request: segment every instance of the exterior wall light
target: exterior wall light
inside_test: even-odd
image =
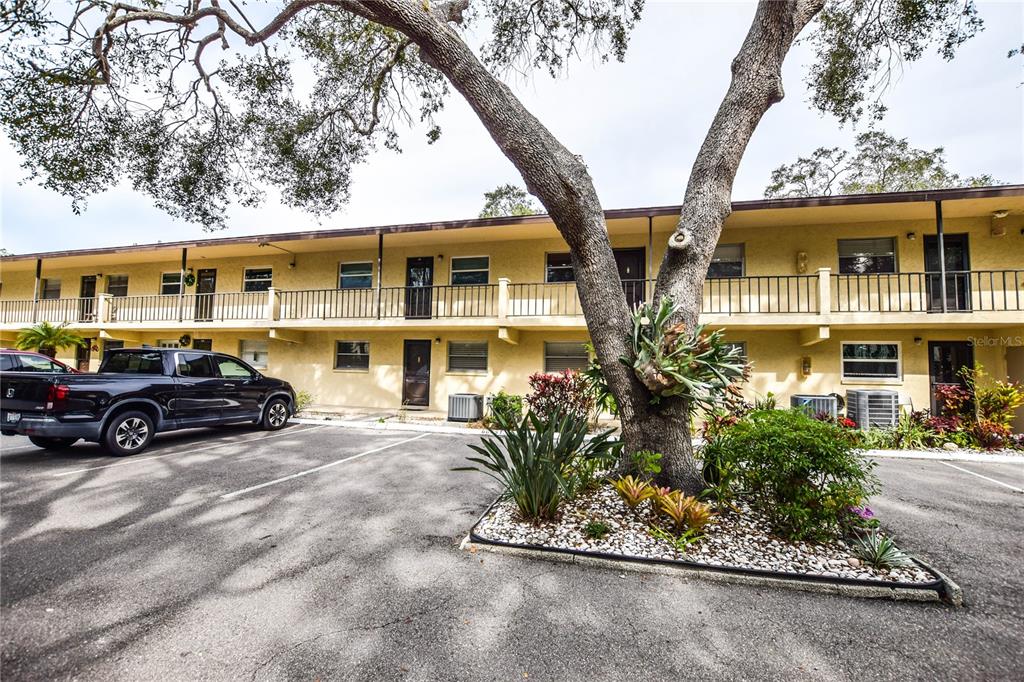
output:
[[[807,272],[808,262],[808,255],[806,251],[798,251],[796,257],[796,269],[798,274],[803,274]]]
[[[801,359],[801,374],[805,377],[809,377],[812,371],[812,362],[810,356],[803,356]]]
[[[916,232],[911,231],[906,234],[906,238],[911,241],[916,240]]]

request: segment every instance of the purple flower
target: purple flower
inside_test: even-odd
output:
[[[866,507],[851,507],[850,510],[851,512],[859,517],[863,520],[869,520],[873,518],[874,514],[870,507],[864,506]]]

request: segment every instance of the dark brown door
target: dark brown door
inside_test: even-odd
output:
[[[82,372],[88,372],[91,355],[91,351],[92,339],[86,339],[85,344],[76,348],[76,368]]]
[[[196,283],[195,319],[198,321],[212,320],[214,313],[214,296],[216,289],[216,269],[200,269],[197,274]]]
[[[423,319],[431,317],[432,301],[432,292],[434,261],[433,257],[416,257],[407,259],[406,291],[405,304],[405,318]]]
[[[946,312],[970,311],[970,265],[968,239],[968,234],[944,234],[946,298]],[[942,312],[942,282],[937,235],[926,235],[923,241],[927,291],[930,312]]]
[[[404,340],[404,376],[402,401],[403,405],[425,407],[429,406],[431,341],[427,340]]]
[[[615,249],[614,254],[620,279],[626,296],[627,303],[633,308],[643,303],[645,299],[645,249],[641,248],[634,249]]]
[[[939,415],[942,410],[936,397],[936,390],[937,386],[954,384],[964,386],[964,381],[959,371],[965,367],[972,367],[974,363],[973,347],[966,341],[933,341],[928,343],[931,405],[932,414]]]
[[[79,322],[94,322],[96,289],[97,279],[96,275],[86,275],[81,277],[79,311]]]

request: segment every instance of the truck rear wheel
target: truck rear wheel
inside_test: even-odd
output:
[[[49,450],[57,449],[61,449],[69,447],[79,440],[78,438],[66,437],[53,437],[29,436],[29,440],[38,447]]]
[[[122,456],[137,454],[148,446],[154,435],[154,428],[152,420],[146,413],[139,411],[127,411],[113,417],[107,427],[104,435],[103,442],[107,450],[115,455]]]

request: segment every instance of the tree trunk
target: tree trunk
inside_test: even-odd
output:
[[[56,349],[53,347],[42,346],[38,348],[38,352],[51,358],[55,360]]]
[[[665,409],[658,410],[656,406],[651,406],[642,413],[622,421],[622,434],[626,453],[647,450],[663,454],[660,464],[663,469],[656,478],[659,484],[678,489],[689,495],[695,495],[704,489],[704,482],[699,468],[695,462],[688,415],[684,405],[665,405]]]

